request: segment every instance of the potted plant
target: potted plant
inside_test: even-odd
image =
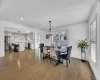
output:
[[[83,40],[82,40],[78,42],[78,48],[81,48],[81,61],[84,62],[86,61],[86,51],[84,50],[88,49],[88,45],[89,46],[87,41],[85,40],[87,39]]]

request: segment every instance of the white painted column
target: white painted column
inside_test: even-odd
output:
[[[40,40],[40,34],[36,32],[35,33],[35,49],[38,49],[39,48]]]
[[[97,62],[96,66],[97,70],[97,80],[100,80],[100,13],[98,13],[97,16],[97,54],[96,55],[97,59],[96,57]]]
[[[35,49],[35,34],[36,33],[32,32],[32,38],[31,49]]]
[[[4,50],[4,27],[2,22],[0,22],[0,57],[3,57],[5,55]]]

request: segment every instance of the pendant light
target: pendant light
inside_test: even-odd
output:
[[[18,31],[18,38],[20,38],[20,33],[19,32],[21,31]]]

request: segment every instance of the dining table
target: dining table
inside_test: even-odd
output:
[[[43,46],[46,47],[47,47],[48,54],[44,57],[44,59],[49,58],[51,57],[49,56],[50,48],[53,47],[55,50],[55,52],[57,56],[57,60],[56,65],[60,64],[61,63],[63,62],[61,61],[59,56],[62,54],[67,54],[67,48],[66,47],[58,46]]]

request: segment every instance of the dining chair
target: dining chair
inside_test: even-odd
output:
[[[43,60],[47,55],[48,54],[47,47],[43,47]]]
[[[50,49],[50,61],[56,62],[55,63],[56,65],[57,62],[57,56],[54,48],[52,46]]]
[[[73,46],[69,46],[68,48],[67,46],[67,54],[65,54],[59,55],[59,58],[66,60],[66,64],[68,68],[68,60],[70,64],[70,58],[72,47]]]

